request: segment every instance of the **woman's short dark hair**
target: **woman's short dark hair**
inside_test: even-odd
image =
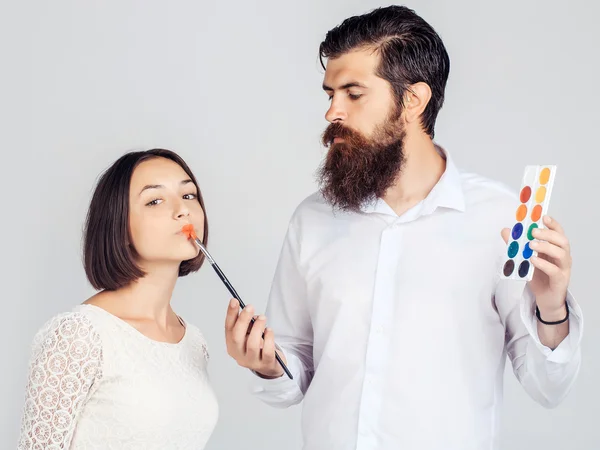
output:
[[[206,245],[208,240],[208,222],[203,198],[195,176],[182,158],[174,152],[166,149],[151,149],[146,151],[130,152],[122,156],[102,174],[95,189],[89,208],[84,229],[83,259],[86,276],[93,287],[98,290],[116,290],[146,275],[136,263],[137,254],[132,244],[129,223],[130,198],[129,198],[131,177],[136,167],[144,161],[160,157],[168,159],[178,164],[187,174],[198,190],[197,198],[204,212],[204,233],[201,241]],[[199,256],[181,263],[179,269],[179,277],[197,271],[202,265],[205,257],[200,251]]]
[[[390,6],[376,9],[363,15],[350,17],[328,32],[319,49],[321,63],[324,69],[323,58],[336,58],[351,51],[366,48],[372,48],[379,54],[380,60],[377,75],[389,82],[392,86],[399,111],[403,109],[403,98],[410,85],[424,81],[432,90],[431,98],[422,115],[421,119],[424,130],[433,138],[436,118],[444,102],[445,90],[450,68],[450,61],[445,47],[440,37],[432,27],[412,10],[404,6]]]

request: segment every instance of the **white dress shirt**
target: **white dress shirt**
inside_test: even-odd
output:
[[[459,172],[445,149],[437,148],[447,159],[445,172],[428,196],[400,217],[381,199],[357,213],[335,211],[316,193],[300,204],[291,220],[278,263],[266,315],[295,380],[254,378],[254,393],[267,404],[283,408],[303,401],[302,422],[303,450],[497,450],[505,362],[508,355],[518,380],[533,399],[546,407],[556,406],[568,393],[580,368],[580,343],[583,327],[582,312],[569,292],[567,298],[570,315],[570,333],[554,351],[542,344],[537,334],[534,297],[525,282],[500,279],[506,246],[500,235],[502,227],[512,227],[519,196],[501,184],[474,174]]]

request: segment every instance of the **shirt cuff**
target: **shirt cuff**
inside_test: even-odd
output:
[[[569,312],[569,333],[561,343],[553,350],[543,344],[540,339],[537,331],[538,321],[535,312],[536,305],[535,301],[535,297],[528,286],[526,286],[523,293],[521,305],[521,317],[538,350],[545,356],[547,361],[562,364],[569,362],[576,354],[581,342],[583,327],[583,315],[580,307],[569,290],[567,290],[566,301]]]
[[[254,392],[257,393],[262,392],[287,390],[295,388],[299,388],[297,381],[301,374],[300,366],[301,368],[300,360],[294,355],[293,355],[286,352],[275,343],[278,354],[285,356],[286,365],[294,378],[292,381],[285,372],[280,377],[274,378],[266,378],[254,370],[250,370],[255,376],[253,378]]]

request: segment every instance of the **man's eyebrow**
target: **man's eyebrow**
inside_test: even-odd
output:
[[[341,86],[339,89],[348,89],[354,87],[367,88],[367,86],[361,83],[357,82],[350,82]],[[322,87],[324,91],[333,91],[335,90],[331,87],[325,84],[324,83]]]

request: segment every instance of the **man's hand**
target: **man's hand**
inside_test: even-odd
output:
[[[535,240],[531,241],[530,248],[538,253],[538,257],[532,257],[531,262],[536,269],[532,279],[528,284],[535,297],[536,304],[540,312],[540,317],[546,322],[557,322],[562,320],[566,317],[567,311],[565,305],[567,290],[570,279],[572,261],[569,242],[562,228],[558,222],[548,216],[544,216],[545,229],[536,228],[532,233]],[[553,350],[556,349],[569,333],[569,320],[557,325],[546,325],[538,321],[537,330],[541,343]],[[505,228],[502,232],[503,240],[508,241],[510,230]]]
[[[531,249],[538,252],[538,256],[530,258],[535,269],[533,279],[528,283],[534,296],[542,318],[547,321],[555,321],[563,319],[566,313],[565,304],[567,290],[570,279],[572,261],[569,242],[559,222],[544,215],[544,225],[548,228],[544,229],[536,228],[532,233],[534,239],[530,244]],[[510,229],[504,229],[502,233],[504,240],[508,240]]]
[[[228,307],[225,324],[225,328],[227,352],[241,366],[256,372],[265,378],[277,378],[282,376],[284,371],[275,358],[275,340],[273,331],[266,327],[266,316],[253,316],[254,308],[249,304],[239,314],[239,304],[236,299],[232,299]],[[286,363],[285,357],[280,353],[282,360]]]

